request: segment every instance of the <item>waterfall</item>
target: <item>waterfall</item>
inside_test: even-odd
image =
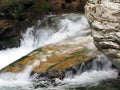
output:
[[[21,43],[20,47],[16,48],[9,49],[3,50],[0,51],[0,58],[2,61],[2,63],[0,63],[0,69],[4,67],[18,59],[23,56],[35,49],[37,48],[45,45],[59,42],[65,39],[69,39],[74,37],[81,36],[81,37],[87,35],[89,32],[90,34],[89,25],[86,19],[83,15],[75,14],[70,14],[68,15],[63,15],[60,17],[51,17],[51,21],[47,22],[46,20],[49,20],[50,17],[46,18],[43,20],[43,24],[39,25],[39,28],[36,24],[37,27],[32,27],[27,29],[26,33],[23,33],[23,39],[21,39]]]
[[[45,20],[40,21],[34,26],[27,29],[25,33],[22,34],[23,38],[21,39],[21,43],[20,47],[14,48],[9,48],[5,50],[1,50],[0,53],[0,60],[3,62],[1,63],[0,64],[0,69],[15,61],[23,56],[27,54],[33,50],[39,47],[41,47],[45,45],[52,44],[62,41],[80,37],[85,38],[88,36],[90,36],[91,30],[90,32],[90,27],[84,15],[76,14],[64,14],[60,16],[49,16],[44,19]],[[54,82],[68,85],[73,85],[76,83],[80,85],[87,85],[95,83],[99,83],[99,81],[108,79],[112,79],[117,78],[118,74],[115,69],[111,69],[111,65],[112,65],[107,59],[105,56],[98,56],[98,58],[92,62],[90,66],[91,70],[85,69],[85,66],[87,67],[87,63],[84,67],[84,64],[82,64],[82,66],[77,69],[77,74],[72,77],[68,75],[72,74],[70,75],[74,74],[70,72],[66,72],[66,77],[63,81],[56,79],[56,81]],[[22,87],[23,89],[24,90],[34,90],[31,80],[33,77],[31,79],[30,74],[31,70],[36,64],[35,62],[32,66],[28,66],[25,70],[19,73],[9,73],[11,72],[0,74],[0,89],[3,90],[21,90]],[[88,45],[88,47],[92,48],[92,46]],[[97,63],[98,61],[99,63],[99,64]],[[103,66],[102,67],[102,68],[99,67]]]

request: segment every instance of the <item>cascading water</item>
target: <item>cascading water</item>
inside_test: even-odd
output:
[[[87,21],[83,15],[75,14],[64,14],[66,15],[59,16],[55,16],[49,17],[44,20],[40,22],[40,21],[37,23],[39,24],[34,27],[28,28],[28,30],[23,35],[23,39],[21,39],[21,43],[20,47],[16,48],[9,49],[3,50],[0,51],[0,58],[2,62],[1,64],[0,62],[0,69],[4,67],[18,59],[23,56],[35,49],[42,46],[59,42],[67,39],[69,40],[72,38],[82,37],[86,38],[86,36],[90,35],[89,25]],[[57,89],[60,90],[65,90],[72,86],[73,87],[77,85],[79,85],[79,87],[87,86],[91,86],[97,84],[99,84],[100,81],[108,79],[116,79],[118,76],[116,69],[112,69],[111,66],[112,64],[102,55],[92,62],[91,61],[91,65],[86,64],[84,65],[83,63],[77,70],[77,74],[73,75],[74,74],[70,72],[66,72],[66,78],[63,80],[62,81],[57,79],[55,81],[56,83],[60,83],[61,86],[53,87],[49,86],[49,90]],[[32,66],[28,66],[25,70],[19,73],[9,73],[11,72],[0,74],[0,90],[34,90],[33,84],[31,81],[32,78],[30,77],[31,69],[35,67],[33,66],[36,66],[36,61]],[[44,81],[42,81],[38,83],[44,83]],[[40,90],[43,88],[38,88],[38,90]],[[87,65],[91,67],[85,68],[88,66]],[[72,77],[70,76],[71,74],[72,76]]]
[[[1,64],[0,63],[0,68],[2,68],[7,65],[16,60],[25,55],[31,51],[37,48],[45,45],[54,43],[59,42],[65,39],[68,39],[79,36],[84,36],[89,33],[90,33],[89,26],[88,22],[87,21],[83,15],[71,14],[70,15],[66,15],[55,17],[51,17],[51,21],[48,23],[46,23],[46,19],[43,23],[45,23],[39,26],[39,28],[36,24],[37,27],[33,27],[29,28],[28,29],[23,35],[23,40],[22,38],[20,47],[16,48],[8,49],[0,51],[0,56],[1,60],[3,60]]]

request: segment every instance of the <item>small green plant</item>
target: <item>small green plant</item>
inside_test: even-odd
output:
[[[22,8],[20,4],[18,7],[14,7],[13,10],[13,16],[16,20],[19,16],[19,15],[23,8]]]

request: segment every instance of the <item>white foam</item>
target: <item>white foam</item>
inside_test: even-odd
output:
[[[106,71],[102,70],[104,71],[99,71],[93,70],[89,72],[85,72],[80,75],[77,75],[73,78],[65,78],[63,81],[63,83],[66,83],[74,85],[74,84],[77,85],[77,84],[80,85],[85,86],[93,84],[95,85],[99,84],[99,81],[109,79],[117,78],[118,75],[116,71],[114,70],[110,70]]]
[[[26,67],[26,69],[18,73],[14,73],[10,72],[0,74],[0,86],[5,87],[16,87],[20,86],[21,87],[26,87],[24,88],[29,87],[27,88],[31,87],[32,87],[32,82],[30,80],[30,74],[33,69],[34,68],[39,66],[40,65],[40,61],[38,60],[37,60],[32,64],[34,65],[30,65]]]
[[[82,36],[80,37],[85,36],[86,36],[86,34],[90,33],[89,26],[88,22],[87,21],[84,16],[79,17],[81,16],[75,16],[77,19],[77,21],[74,21],[75,18],[73,17],[73,18],[71,21],[68,17],[70,16],[66,17],[65,19],[61,19],[59,24],[59,28],[58,32],[57,32],[50,37],[46,42],[46,44],[59,42],[65,39],[72,38],[78,36]],[[74,14],[72,15],[74,16]],[[78,17],[80,18],[77,18]]]

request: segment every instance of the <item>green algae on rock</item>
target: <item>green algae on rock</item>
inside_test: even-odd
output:
[[[58,71],[59,72],[56,77],[60,78],[61,77],[63,73],[62,72],[69,68],[73,67],[90,60],[96,57],[98,54],[99,53],[94,46],[94,45],[92,46],[93,48],[88,47],[88,45],[92,42],[92,38],[88,36],[87,39],[83,39],[82,37],[76,38],[78,39],[67,40],[63,42],[62,40],[62,42],[50,45],[47,45],[43,47],[37,49],[33,51],[27,55],[16,61],[6,67],[1,70],[1,73],[8,72],[12,72],[17,73],[23,71],[27,66],[31,65],[36,61],[37,61],[41,64],[40,65],[33,68],[32,72],[41,74],[42,73],[48,73],[49,71],[49,75],[52,72]]]

